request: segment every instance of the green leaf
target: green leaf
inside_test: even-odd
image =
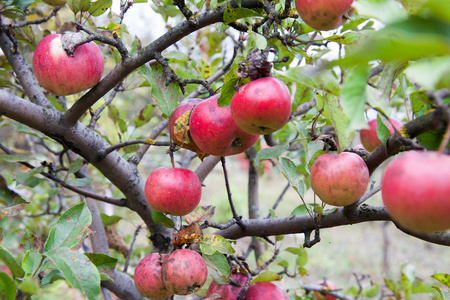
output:
[[[214,252],[214,253],[210,255],[206,255],[205,253],[202,253],[205,260],[211,262],[211,263],[215,268],[217,270],[222,274],[227,277],[229,277],[231,272],[230,271],[230,267],[226,258],[222,253],[218,252]]]
[[[348,125],[350,121],[349,117],[345,115],[339,102],[338,98],[331,95],[325,95],[325,98],[320,95],[316,96],[317,103],[317,107],[319,110],[323,109],[322,113],[324,117],[328,119],[337,133],[338,137],[338,148],[340,152],[351,145],[353,141],[355,132],[352,130],[348,130]]]
[[[271,271],[264,271],[262,272],[252,280],[250,284],[253,284],[257,282],[265,282],[276,281],[280,281],[282,280],[282,276],[275,272]]]
[[[74,186],[90,186],[93,180],[93,179],[85,177],[83,178],[78,178],[70,180],[69,179],[66,183],[69,185]]]
[[[233,77],[224,83],[220,91],[220,95],[218,99],[218,106],[222,107],[226,107],[230,105],[232,97],[233,97],[236,92],[235,86],[236,86],[239,80],[239,78]]]
[[[386,145],[386,143],[390,136],[390,131],[388,127],[389,126],[384,123],[389,122],[382,117],[381,116],[379,113],[377,116],[377,127],[376,129],[377,135],[380,140],[382,145]]]
[[[275,146],[263,149],[257,152],[257,153],[254,160],[255,165],[259,165],[262,160],[269,159],[278,159],[279,156],[288,150],[289,144],[290,143],[280,143],[282,144],[278,144]]]
[[[58,110],[62,112],[66,112],[66,110],[62,103],[59,100],[59,99],[52,95],[50,95],[49,94],[48,99],[54,107]]]
[[[60,270],[52,270],[46,275],[42,278],[41,282],[41,286],[43,286],[43,287],[48,284],[50,284],[56,281],[64,278]]]
[[[6,300],[14,300],[16,296],[16,287],[14,281],[8,274],[4,272],[0,272],[0,298]]]
[[[340,44],[345,44],[343,45],[351,44],[357,41],[362,39],[367,38],[367,33],[364,31],[352,31],[339,35],[333,35],[325,38],[325,40],[336,42]]]
[[[5,265],[9,268],[14,277],[22,278],[25,276],[25,272],[19,264],[18,264],[9,250],[2,245],[0,245],[0,260],[2,260]]]
[[[96,267],[84,254],[72,251],[67,247],[63,247],[52,250],[48,252],[48,256],[50,259],[62,273],[69,285],[81,291],[84,296],[85,296],[90,300],[98,299],[100,292],[100,275]]]
[[[450,274],[440,273],[430,276],[433,278],[437,280],[443,284],[450,288]]]
[[[168,60],[168,63],[178,62],[179,63],[185,63],[190,60],[189,55],[181,51],[177,50],[171,50],[170,52],[164,53],[164,58]]]
[[[26,294],[33,295],[37,293],[40,287],[40,282],[39,284],[38,278],[35,278],[30,276],[25,278],[24,279],[24,280],[18,284],[18,289],[19,289]]]
[[[178,105],[179,89],[178,83],[172,82],[167,86],[164,72],[160,64],[151,65],[150,69],[146,64],[139,69],[139,73],[149,82],[152,87],[152,98],[157,104],[163,114],[169,117]]]
[[[136,128],[138,128],[149,123],[151,119],[155,106],[150,104],[149,104],[142,108],[141,110],[135,119],[135,124]]]
[[[437,20],[427,20],[416,17],[412,17],[396,23],[389,24],[382,29],[371,34],[368,38],[354,44],[350,45],[346,48],[346,57],[337,63],[344,65],[354,65],[361,62],[366,62],[374,60],[390,61],[399,59],[405,61],[436,55],[446,55],[450,54],[450,49],[448,45],[450,42],[450,24],[441,22]]]
[[[109,216],[103,213],[100,214],[104,227],[105,226],[109,226],[115,224],[116,224],[123,218],[117,215]]]
[[[112,0],[99,0],[91,2],[91,5],[89,9],[89,13],[93,16],[99,16],[106,12],[108,9],[112,4]]]
[[[357,65],[348,71],[345,77],[341,92],[341,105],[343,111],[346,116],[351,116],[347,129],[352,130],[368,127],[364,117],[366,101],[366,89],[369,72],[368,64],[360,64],[362,65]]]
[[[89,0],[67,0],[67,4],[69,8],[73,11],[74,14],[78,14],[76,13],[81,12],[89,11],[91,5],[91,1]]]
[[[35,274],[35,273],[38,269],[43,270],[47,267],[48,261],[45,256],[41,254],[38,252],[31,251],[27,251],[22,261],[22,266],[24,270],[27,274]]]
[[[411,81],[421,85],[425,90],[434,90],[444,88],[450,86],[450,56],[443,56],[441,57],[430,57],[419,60],[414,62],[405,69],[405,73]]]
[[[280,157],[278,160],[278,168],[286,178],[291,186],[293,187],[302,199],[303,199],[305,190],[304,184],[299,175],[296,171],[296,166],[294,162],[289,159],[284,157]]]
[[[170,228],[174,228],[175,225],[173,220],[168,217],[162,213],[154,210],[153,209],[151,213],[153,221],[156,223],[162,223],[165,227]]]
[[[291,253],[297,255],[297,261],[296,261],[298,266],[302,267],[306,265],[308,261],[308,255],[305,248],[301,247],[295,248],[297,247],[289,247],[284,250]]]
[[[398,4],[393,1],[387,0],[379,0],[375,1],[369,0],[360,0],[352,4],[357,10],[359,15],[361,15],[377,19],[385,23],[389,23],[406,18],[406,14],[404,10]]]
[[[402,272],[401,274],[400,283],[401,286],[404,292],[405,298],[405,299],[409,299],[411,297],[412,289],[412,283],[411,281],[406,274]]]
[[[317,67],[309,65],[294,67],[289,69],[286,71],[282,71],[274,70],[275,73],[281,77],[285,78],[289,81],[293,81],[302,85],[329,93],[338,96],[340,93],[340,87],[338,82],[336,78],[328,71],[323,70]]]
[[[196,67],[196,68],[201,75],[204,80],[205,80],[210,77],[213,73],[214,71],[212,67],[205,61],[202,59],[201,58],[199,62]]]
[[[89,259],[97,268],[99,273],[104,273],[110,276],[112,275],[117,263],[118,259],[110,256],[106,254],[98,253],[84,253],[85,256],[89,258]]]
[[[386,285],[389,290],[391,290],[394,295],[395,298],[397,299],[401,299],[401,292],[399,284],[396,282],[387,278],[384,279]]]
[[[248,43],[250,43],[254,44],[255,47],[261,50],[263,50],[267,48],[267,40],[263,35],[253,32],[254,31],[249,31],[249,39],[252,39],[252,41],[248,41]]]
[[[380,288],[378,283],[374,282],[373,281],[373,285],[366,289],[364,289],[361,295],[361,296],[369,298],[374,298],[378,296],[380,291]]]
[[[321,213],[322,211],[323,210],[321,205],[320,204],[316,204],[308,203],[306,205],[304,204],[297,206],[291,213],[291,215],[305,215],[309,214],[313,212],[317,213]]]
[[[85,202],[73,206],[63,213],[55,225],[51,228],[46,242],[44,246],[44,254],[61,247],[71,248],[77,246],[87,236],[92,219],[91,214]]]
[[[202,253],[208,255],[212,255],[216,252],[220,252],[219,253],[231,255],[235,253],[235,251],[232,246],[230,242],[223,237],[218,235],[210,234],[204,234],[200,242],[200,249]]]
[[[83,160],[82,158],[78,158],[70,164],[68,171],[69,174],[73,174],[79,171],[81,168],[83,164]]]
[[[450,292],[447,291],[435,286],[432,287],[437,291],[438,291],[438,292],[442,298],[440,299],[445,300],[450,300]]]
[[[259,16],[260,15],[256,12],[250,9],[242,8],[234,8],[229,5],[226,6],[223,16],[223,22],[224,24],[228,24],[242,18],[249,17]]]

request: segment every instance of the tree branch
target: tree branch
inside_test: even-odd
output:
[[[316,224],[309,215],[302,215],[300,216],[291,216],[286,218],[247,220],[242,220],[247,229],[243,232],[238,225],[234,225],[227,229],[217,231],[214,233],[229,239],[237,239],[249,236],[271,236],[285,234],[303,233],[307,231],[314,231],[316,228]],[[338,208],[333,212],[322,216],[320,225],[321,229],[366,222],[381,221],[392,221],[384,207],[374,207],[364,204],[357,208],[351,219],[346,215],[343,208]],[[403,231],[406,233],[429,242],[446,246],[450,246],[450,233],[444,233],[420,234]]]

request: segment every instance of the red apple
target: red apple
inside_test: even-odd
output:
[[[302,20],[311,27],[317,30],[332,30],[337,28],[340,26],[353,14],[354,10],[351,6],[354,0],[296,0],[295,2],[297,10]]]
[[[204,152],[211,155],[220,156],[228,156],[244,152],[250,148],[258,139],[259,135],[252,135],[245,132],[236,125],[231,115],[230,107],[218,107],[217,100],[220,95],[216,95],[196,105],[192,112],[190,119],[190,132],[193,139],[199,148]]]
[[[245,300],[259,300],[268,299],[287,300],[289,299],[285,292],[273,283],[269,282],[257,282],[250,285],[246,292],[244,294]]]
[[[162,263],[162,256],[158,253],[151,253],[143,258],[138,264],[135,269],[134,276],[134,280],[136,288],[141,295],[148,298],[156,300],[159,299],[165,299],[174,294],[171,291],[167,290],[162,281],[161,269]]]
[[[213,280],[210,285],[207,292],[207,297],[208,297],[215,293],[221,296],[223,300],[236,300],[240,292],[245,285],[247,278],[248,277],[241,273],[232,273],[230,277],[240,284],[238,286],[231,283],[222,285],[220,285]]]
[[[230,107],[232,116],[237,126],[246,132],[251,134],[260,135],[272,133],[282,128],[289,120],[291,112],[291,102],[289,90],[283,82],[273,77],[265,77],[253,81],[243,86],[236,92],[232,98]]]
[[[189,249],[177,249],[165,258],[162,265],[162,279],[167,289],[178,295],[185,295],[193,293],[202,287],[206,281],[208,273],[207,267],[205,262],[201,255],[196,252]]]
[[[388,212],[392,219],[411,231],[422,232],[426,232],[445,231],[450,229],[450,156],[437,152],[431,151],[427,152],[409,151],[401,154],[392,160],[385,170],[382,180],[382,198]]]
[[[86,43],[76,47],[73,52],[73,56],[68,56],[62,46],[60,34],[52,34],[47,36],[39,42],[35,50],[33,58],[33,66],[36,78],[43,88],[56,95],[63,96],[74,94],[83,91],[92,87],[98,83],[102,77],[104,66],[104,59],[103,54],[99,47],[93,42]]]
[[[194,99],[196,98],[183,101],[173,112],[170,119],[170,124],[171,138],[175,144],[182,148],[188,149],[192,151],[197,153],[202,154],[202,152],[195,143],[191,136],[189,126],[189,121],[192,110],[193,107],[203,101],[202,99]]]
[[[372,119],[368,124],[370,128],[368,129],[362,129],[360,132],[360,136],[361,142],[364,147],[366,151],[371,152],[375,150],[381,143],[377,135],[376,128],[377,130],[377,119]],[[395,133],[394,132],[394,129],[393,124],[397,130],[401,128],[403,126],[402,125],[399,121],[394,119],[390,119],[389,125],[388,127],[391,134]]]
[[[327,281],[321,281],[316,284],[323,286],[323,290],[328,291],[332,291],[336,289],[336,286],[331,281],[325,280]],[[333,296],[329,295],[323,294],[317,291],[314,291],[313,293],[316,299],[319,300],[336,300],[337,298]]]
[[[329,153],[319,156],[313,164],[310,177],[311,187],[323,202],[336,206],[345,206],[353,203],[359,199],[366,191],[369,181],[369,171],[363,159],[355,153],[348,152],[344,152],[340,154],[334,153]]]
[[[150,207],[156,211],[178,216],[183,216],[190,213],[196,208],[200,201],[202,192],[201,183],[197,175],[192,171],[187,169],[159,167],[150,174],[145,184],[145,197]]]

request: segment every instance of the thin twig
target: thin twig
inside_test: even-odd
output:
[[[50,14],[43,18],[35,20],[27,20],[20,22],[11,24],[12,29],[13,28],[17,28],[24,27],[30,25],[34,25],[41,24],[46,22],[53,17],[56,16],[57,12],[63,7],[55,7]]]
[[[138,234],[142,227],[142,225],[139,225],[136,229],[134,234],[133,239],[131,243],[127,258],[124,267],[123,272],[126,273],[129,265],[129,263],[131,256],[134,244],[136,240]]]
[[[224,174],[225,181],[228,198],[231,210],[234,218],[241,229],[241,230],[245,231],[245,226],[242,221],[242,217],[238,215],[233,201],[230,187],[229,183],[228,174],[227,170],[226,165],[225,157],[221,157],[222,166]]]
[[[99,152],[99,157],[100,159],[104,159],[108,154],[118,149],[128,146],[138,144],[143,144],[156,146],[160,146],[167,147],[171,145],[172,144],[168,141],[156,141],[152,139],[140,139],[136,140],[128,141],[116,144],[110,147],[109,147],[100,153]]]

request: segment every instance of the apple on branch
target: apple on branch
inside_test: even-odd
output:
[[[311,187],[317,196],[324,202],[330,205],[337,206],[347,206],[357,201],[366,191],[369,181],[369,171],[365,162],[359,155],[349,152],[343,152],[339,154],[335,153],[327,153],[320,156],[316,159],[311,168],[311,174],[310,179],[311,183]]]
[[[408,151],[394,158],[386,168],[383,175],[381,191],[384,204],[389,214],[393,220],[411,231],[420,232],[424,232],[445,231],[450,229],[450,156],[439,152],[430,151],[426,152],[414,151]]]
[[[42,39],[38,44],[34,52],[33,59],[33,67],[36,79],[42,87],[51,93],[58,96],[64,96],[74,94],[89,89],[98,83],[102,76],[104,68],[104,59],[103,54],[99,47],[93,42],[89,42],[78,46],[74,49],[73,54],[69,56],[63,47],[60,34],[50,34]]]
[[[259,135],[254,135],[247,133],[238,127],[232,117],[230,107],[219,107],[217,103],[220,94],[207,99],[195,106],[190,117],[190,133],[197,146],[204,152],[211,155],[220,156],[228,156],[244,152],[250,148],[259,139]]]
[[[381,143],[381,142],[378,137],[377,132],[377,119],[374,119],[368,122],[369,128],[367,129],[362,129],[360,132],[360,139],[362,144],[366,150],[366,151],[371,152],[375,150]],[[394,129],[399,130],[402,126],[401,122],[397,120],[391,118],[390,120],[389,118],[389,123],[388,127],[391,135],[394,133]]]
[[[289,120],[291,112],[291,102],[289,89],[283,82],[273,77],[264,77],[253,81],[239,88],[232,98],[230,106],[233,119],[238,127],[248,133],[256,135],[262,135],[272,133],[282,128]]]
[[[317,30],[332,30],[337,28],[343,24],[354,12],[354,8],[352,8],[353,0],[296,0],[295,2],[297,10],[302,20],[311,27]]]
[[[177,216],[183,216],[188,214],[194,210],[200,202],[202,192],[201,183],[197,175],[191,170],[180,168],[173,168],[159,167],[152,172],[147,179],[145,185],[145,196],[149,206],[156,211]]]

